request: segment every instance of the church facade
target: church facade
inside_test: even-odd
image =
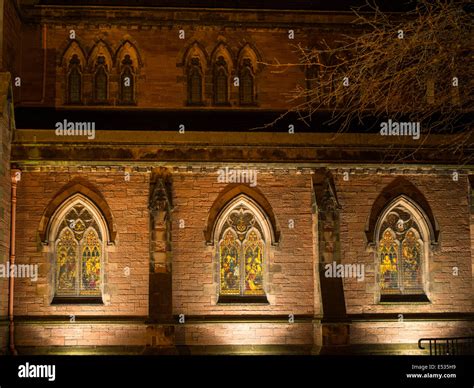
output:
[[[473,337],[474,201],[474,166],[460,164],[453,155],[437,150],[443,136],[434,136],[420,146],[420,140],[356,131],[336,135],[314,120],[310,128],[290,116],[269,127],[265,125],[289,109],[288,92],[306,83],[305,71],[295,67],[275,71],[269,63],[295,63],[295,45],[312,46],[322,39],[335,39],[340,32],[354,32],[350,11],[183,8],[145,6],[69,5],[59,2],[20,2],[6,0],[2,3],[1,88],[1,207],[0,346],[1,352],[86,354],[95,353],[168,353],[425,354],[417,347],[420,338]],[[402,162],[385,162],[389,152],[413,152],[417,155]]]

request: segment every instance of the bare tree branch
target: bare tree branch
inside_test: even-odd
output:
[[[328,110],[332,113],[328,123],[337,126],[339,132],[347,131],[354,123],[363,124],[367,117],[381,122],[389,120],[420,123],[422,139],[418,142],[418,148],[403,158],[412,157],[426,142],[428,137],[443,133],[450,133],[452,141],[441,145],[446,149],[458,155],[461,163],[471,163],[473,156],[467,152],[473,147],[473,124],[465,119],[473,112],[474,92],[473,64],[474,54],[473,14],[465,10],[466,3],[459,1],[429,0],[419,0],[415,9],[402,17],[384,13],[374,4],[367,3],[370,13],[358,9],[354,11],[357,24],[361,26],[363,32],[355,36],[345,35],[339,40],[331,43],[322,40],[317,47],[294,46],[300,61],[284,64],[277,62],[268,65],[277,72],[283,72],[290,67],[301,66],[306,72],[306,85],[297,87],[286,95],[292,106],[288,112],[266,127],[270,126],[290,112],[296,112],[305,123],[318,111]],[[392,162],[401,161],[399,154]]]

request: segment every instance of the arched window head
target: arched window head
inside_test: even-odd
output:
[[[245,58],[243,61],[241,70],[240,71],[239,96],[241,105],[251,105],[255,103],[255,96],[254,73],[252,67],[251,61],[249,58]]]
[[[228,94],[228,87],[229,79],[228,75],[227,64],[223,56],[219,56],[215,64],[214,69],[214,105],[225,105],[229,103]]]
[[[200,61],[198,57],[193,57],[190,62],[188,69],[188,79],[187,83],[188,87],[188,105],[202,105],[202,71]]]
[[[96,103],[104,103],[107,101],[108,91],[108,75],[107,73],[105,57],[99,56],[97,60],[96,68],[94,78],[94,95]]]
[[[67,91],[68,95],[68,103],[73,104],[80,104],[82,100],[81,94],[82,82],[82,76],[79,57],[75,53],[69,62],[68,75]]]
[[[61,206],[53,217],[49,231],[49,241],[54,242],[53,258],[55,267],[54,286],[54,299],[60,303],[73,300],[78,303],[82,301],[92,302],[91,300],[101,301],[104,257],[104,243],[107,239],[107,231],[103,217],[91,202],[79,195],[67,201]]]
[[[217,250],[216,254],[219,266],[219,302],[266,302],[265,291],[265,279],[269,246],[270,232],[266,219],[261,210],[249,200],[241,198],[226,208],[218,218],[215,237]]]
[[[378,222],[377,235],[377,265],[379,269],[379,281],[381,301],[408,301],[412,299],[416,301],[427,300],[425,296],[425,281],[429,244],[429,229],[423,215],[417,208],[405,199],[399,199],[387,208]]]
[[[131,104],[135,103],[135,77],[133,67],[133,63],[129,55],[126,55],[121,64],[122,66],[121,77],[120,100],[122,104]]]

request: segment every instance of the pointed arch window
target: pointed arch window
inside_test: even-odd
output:
[[[199,58],[195,57],[190,60],[191,61],[190,65],[188,69],[188,105],[202,105],[202,71]]]
[[[265,288],[265,276],[269,234],[265,219],[261,212],[251,204],[245,201],[240,201],[224,212],[218,221],[217,246],[217,256],[219,267],[219,302],[266,303]]]
[[[54,250],[53,254],[55,267],[54,288],[54,296],[53,303],[102,303],[102,288],[104,253],[104,227],[99,213],[84,201],[78,200],[60,210],[53,220],[53,225],[51,229],[51,238],[54,242]]]
[[[379,270],[380,301],[426,301],[424,281],[428,247],[427,227],[422,217],[415,208],[410,206],[406,202],[391,206],[379,222],[377,253],[377,262]]]
[[[106,66],[105,57],[100,55],[97,59],[97,64],[94,76],[94,95],[96,103],[104,103],[107,101],[108,91],[108,76]]]
[[[126,55],[122,62],[122,69],[120,77],[121,82],[120,89],[120,100],[122,104],[126,104],[130,105],[135,103],[135,76],[133,68],[133,63],[130,57],[130,55]]]
[[[253,105],[255,102],[255,96],[254,73],[252,67],[251,62],[249,58],[245,58],[243,61],[242,67],[240,71],[240,89],[239,87],[240,103],[242,105]]]
[[[69,63],[67,90],[68,97],[67,100],[69,104],[80,104],[82,100],[81,94],[82,84],[82,74],[80,68],[80,61],[77,55],[78,54],[74,54],[71,59]]]
[[[229,103],[228,90],[228,85],[229,79],[228,75],[227,64],[223,56],[219,56],[219,57],[215,64],[214,69],[214,105],[226,105]]]

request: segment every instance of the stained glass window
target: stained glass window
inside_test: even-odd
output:
[[[191,105],[198,105],[202,103],[202,78],[200,65],[199,58],[191,58],[191,65],[188,71],[188,103]]]
[[[245,59],[243,63],[243,67],[240,73],[240,84],[239,82],[240,87],[239,91],[240,97],[240,103],[244,105],[247,104],[252,104],[255,102],[254,81],[254,77],[250,61],[249,59]]]
[[[76,53],[71,59],[69,64],[68,83],[68,102],[71,104],[77,104],[81,103],[81,82],[82,84],[80,69],[80,62]]]
[[[262,229],[251,210],[244,206],[240,206],[228,215],[222,228],[219,244],[220,282],[220,294],[225,295],[235,295],[246,296],[265,295],[263,279],[264,277],[264,264],[265,244]]]
[[[381,225],[382,234],[378,246],[378,252],[380,271],[380,288],[382,294],[397,294],[402,295],[423,294],[422,274],[421,271],[423,260],[423,243],[419,226],[410,210],[401,205],[396,207],[387,214]]]
[[[214,104],[228,104],[228,75],[226,62],[222,56],[220,56],[217,61],[215,66],[214,73]]]
[[[107,99],[108,82],[108,78],[106,69],[105,64],[105,58],[101,55],[97,60],[97,66],[94,77],[95,83],[95,98],[96,102],[105,102]]]
[[[56,296],[100,296],[101,292],[102,238],[98,224],[95,218],[87,208],[79,203],[70,208],[66,213],[59,225],[56,242],[56,249],[55,253],[56,261]]]

